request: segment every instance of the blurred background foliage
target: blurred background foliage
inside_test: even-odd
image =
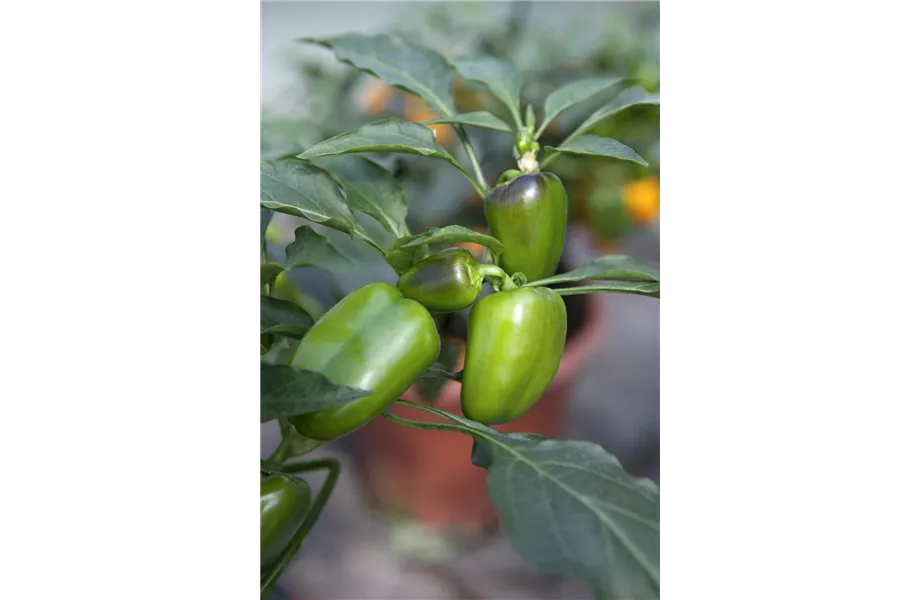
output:
[[[533,104],[539,116],[545,96],[563,84],[586,76],[617,75],[629,78],[651,92],[659,91],[659,4],[642,2],[615,3],[617,9],[601,12],[568,10],[566,20],[545,17],[545,3],[511,2],[500,12],[493,4],[465,3],[401,3],[389,5],[398,13],[394,26],[379,30],[392,32],[411,42],[438,50],[450,59],[469,54],[486,54],[512,61],[524,75],[524,102]],[[310,53],[291,53],[289,63],[296,76],[294,85],[274,102],[262,105],[262,158],[272,158],[297,153],[322,140],[377,119],[396,117],[418,122],[438,117],[419,98],[383,84],[380,80],[332,60],[331,53],[322,50]],[[639,227],[657,235],[659,199],[659,106],[635,107],[602,121],[589,132],[615,138],[632,147],[649,162],[648,168],[629,162],[562,154],[548,169],[563,178],[569,194],[571,221],[588,229],[600,253],[617,252],[617,241]],[[455,223],[485,231],[480,199],[462,177],[447,162],[402,155],[382,155],[372,157],[395,173],[406,194],[409,207],[409,226],[414,231]],[[467,127],[489,184],[514,164],[509,136],[498,131]],[[559,115],[540,140],[544,146],[561,142],[583,119],[629,85],[623,83]],[[503,117],[507,111],[494,97],[477,84],[456,79],[455,97],[460,113],[487,109]],[[449,125],[434,125],[437,140],[465,163],[466,158],[458,148],[454,131]],[[370,251],[360,250],[360,259],[376,263]]]

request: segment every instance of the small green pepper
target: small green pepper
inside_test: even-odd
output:
[[[460,310],[474,303],[481,292],[484,278],[490,275],[504,279],[508,276],[498,266],[480,264],[469,251],[463,248],[448,248],[430,256],[408,270],[398,280],[397,287],[405,297],[419,302],[431,311],[448,312]]]
[[[311,502],[311,493],[308,483],[296,477],[272,475],[261,479],[261,564],[263,568],[272,563],[278,558],[291,540],[306,516]]]
[[[522,287],[486,296],[475,305],[470,314],[461,393],[461,409],[467,418],[488,425],[510,422],[522,416],[540,397],[552,381],[560,365],[566,338],[566,308],[560,295],[551,289],[542,287]]]
[[[564,186],[556,175],[546,172],[519,175],[509,182],[498,185],[488,194],[484,202],[485,216],[492,234],[504,244],[504,251],[499,258],[499,265],[510,275],[519,272],[524,274],[530,283],[553,275],[558,265],[563,249],[568,218],[568,201]]]
[[[428,310],[418,302],[404,297],[394,286],[384,283],[372,283],[351,292],[318,320],[299,342],[291,361],[291,366],[321,373],[334,383],[368,391],[372,394],[345,404],[302,415],[294,416],[289,419],[299,433],[314,440],[329,441],[354,431],[379,414],[397,399],[440,354],[440,340],[436,326]]]

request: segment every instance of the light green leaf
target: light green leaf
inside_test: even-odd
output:
[[[433,228],[423,233],[398,239],[388,249],[385,256],[387,261],[400,275],[427,254],[423,252],[429,244],[453,244],[461,242],[469,242],[481,245],[491,250],[496,258],[504,251],[504,246],[499,240],[491,236],[474,231],[460,225],[453,225],[441,228]]]
[[[425,124],[456,123],[492,129],[510,133],[514,133],[512,129],[503,121],[491,113],[483,111],[468,113],[462,113],[448,117],[444,117],[426,121]]]
[[[584,155],[610,157],[634,162],[647,167],[648,163],[631,148],[614,139],[592,135],[583,135],[571,141],[565,142],[557,147],[546,147],[559,152]]]
[[[486,85],[491,91],[510,111],[519,129],[522,125],[520,106],[521,91],[523,79],[519,71],[511,64],[501,59],[490,57],[471,57],[457,59],[453,61],[454,66],[463,78],[479,82]]]
[[[309,160],[324,156],[352,153],[377,152],[392,152],[425,156],[445,160],[463,172],[461,167],[448,151],[435,142],[432,131],[424,125],[417,123],[411,123],[397,119],[385,119],[362,126],[356,131],[344,133],[321,142],[299,155],[298,158]]]
[[[546,99],[544,105],[544,118],[536,135],[537,139],[553,119],[567,109],[586,100],[612,86],[624,81],[624,77],[592,77],[571,82],[552,92]]]
[[[640,86],[632,86],[619,94],[611,101],[597,110],[582,123],[566,140],[572,140],[590,129],[596,124],[629,108],[641,105],[660,105],[659,92],[650,93]]]
[[[644,264],[627,255],[605,255],[586,263],[571,271],[546,278],[527,285],[546,285],[587,280],[614,280],[634,282],[660,282],[660,272],[658,268]]]

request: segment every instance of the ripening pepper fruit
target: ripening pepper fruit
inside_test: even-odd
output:
[[[261,483],[261,566],[266,567],[277,559],[291,540],[306,516],[310,505],[311,493],[308,483],[294,476],[274,476],[263,477]]]
[[[300,434],[315,440],[329,441],[354,431],[382,412],[405,391],[419,375],[437,359],[440,351],[440,340],[436,326],[428,310],[418,302],[404,297],[394,286],[384,283],[372,283],[352,291],[319,319],[300,341],[291,360],[292,367],[321,373],[334,383],[370,391],[369,395],[341,405],[302,415],[290,417],[290,421]]]
[[[450,312],[460,310],[474,303],[482,290],[482,284],[487,274],[504,278],[505,273],[495,265],[480,264],[467,249],[454,247],[443,250],[428,257],[404,273],[398,280],[397,287],[404,296],[420,303],[430,310],[441,312]]]
[[[561,296],[551,289],[542,287],[522,287],[489,295],[478,302],[470,312],[461,394],[461,409],[466,418],[488,425],[510,422],[522,416],[540,397],[552,381],[560,365],[566,338],[566,310]]]
[[[492,235],[503,243],[504,251],[499,258],[499,265],[510,275],[519,272],[524,274],[530,282],[552,276],[558,265],[564,245],[568,214],[568,201],[564,186],[557,176],[551,173],[542,172],[521,175],[504,184],[496,186],[487,196],[484,202],[485,216]]]

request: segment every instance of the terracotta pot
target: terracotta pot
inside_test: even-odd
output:
[[[462,532],[474,533],[497,525],[497,513],[488,496],[485,482],[487,471],[470,463],[472,442],[469,436],[458,433],[407,428],[378,417],[356,433],[357,461],[361,470],[365,489],[374,501],[387,511],[399,513],[427,524]],[[495,427],[501,431],[538,433],[556,439],[561,431],[572,387],[585,361],[596,349],[604,333],[605,315],[600,298],[589,293],[585,298],[585,312],[580,328],[568,338],[561,365],[553,382],[541,398],[524,416],[514,422]],[[448,382],[436,404],[438,408],[460,415],[460,383]],[[394,414],[416,420],[439,420],[437,416],[415,409],[395,405],[391,410]],[[419,395],[411,388],[403,397],[408,400],[421,402]]]

